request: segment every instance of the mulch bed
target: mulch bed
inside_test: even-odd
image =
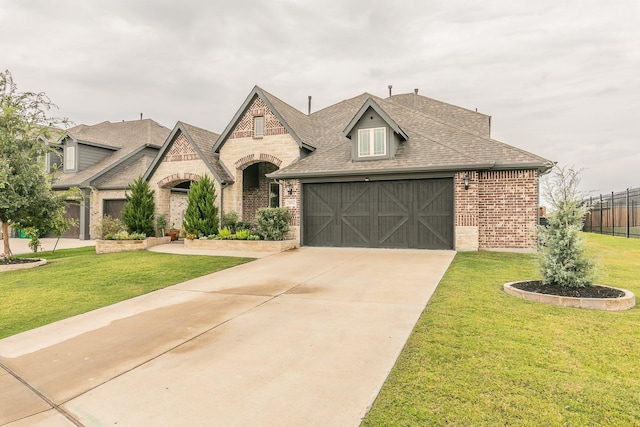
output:
[[[8,258],[0,257],[0,265],[8,265],[25,264],[39,262],[40,260],[41,259],[27,258]]]
[[[528,281],[515,283],[511,286],[524,291],[567,297],[588,298],[619,298],[624,296],[624,292],[604,286],[595,285],[582,287],[568,287],[555,284],[550,284],[546,285],[539,281]]]

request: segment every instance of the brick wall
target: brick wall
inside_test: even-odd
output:
[[[242,220],[255,222],[257,210],[265,207],[269,207],[269,186],[273,181],[266,178],[265,174],[275,172],[278,168],[276,165],[265,162],[260,162],[258,165],[259,181],[257,187],[253,188],[244,189],[242,197]]]
[[[480,172],[478,176],[478,211],[479,249],[502,249],[533,250],[537,247],[536,227],[538,215],[538,173],[534,170],[521,170],[519,171],[496,171]]]

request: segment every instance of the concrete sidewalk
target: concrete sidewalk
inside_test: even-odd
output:
[[[95,240],[84,240],[64,238],[59,239],[55,238],[40,238],[41,248],[44,251],[51,251],[55,248],[56,250],[91,246],[95,246]],[[33,253],[28,244],[31,240],[27,238],[10,238],[9,242],[11,250],[14,255]]]
[[[414,325],[453,258],[453,251],[302,248],[270,256],[18,335],[0,341],[0,425],[21,426],[114,426],[199,426],[222,425],[245,426],[357,426],[380,389]]]

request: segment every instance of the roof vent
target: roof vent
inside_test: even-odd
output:
[[[392,85],[388,85],[389,95],[390,98],[392,95]]]
[[[419,89],[417,88],[415,88],[414,91],[414,108],[418,109],[418,93]]]
[[[312,96],[309,95],[308,98],[308,115],[312,114],[311,113],[311,106]]]

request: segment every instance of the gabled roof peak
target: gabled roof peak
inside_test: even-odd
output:
[[[352,119],[342,133],[346,138],[354,127],[369,109],[373,110],[398,134],[405,140],[407,140],[408,136],[380,105],[376,102],[375,98],[381,100],[383,99],[372,96],[369,96]]]

